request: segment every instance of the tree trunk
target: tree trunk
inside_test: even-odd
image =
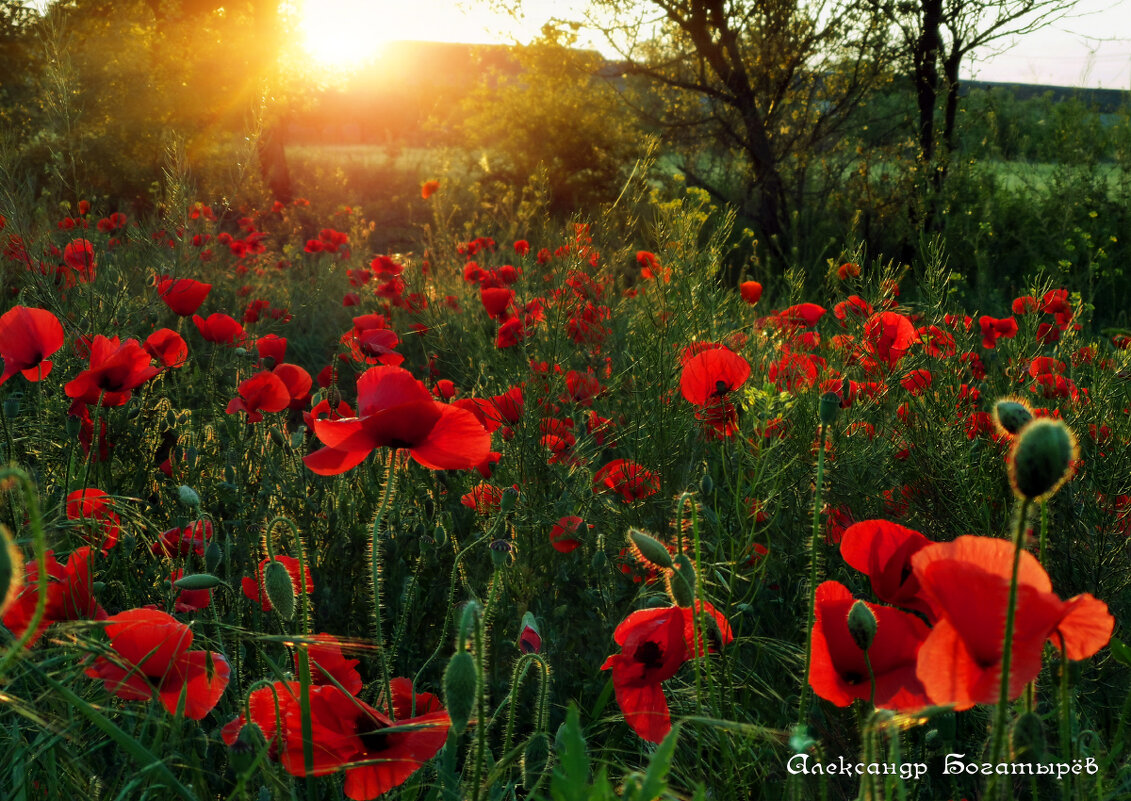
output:
[[[279,121],[264,126],[257,140],[257,148],[261,175],[275,200],[288,205],[293,200],[293,189],[284,147],[284,121]]]
[[[922,0],[922,27],[913,52],[914,79],[919,118],[918,130],[921,161],[925,169],[931,169],[935,154],[935,116],[938,97],[939,79],[937,66],[938,54],[941,48],[942,0]]]

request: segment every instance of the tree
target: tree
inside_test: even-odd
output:
[[[648,91],[629,98],[646,120],[659,129],[666,143],[681,146],[677,166],[691,182],[708,190],[716,199],[733,203],[774,249],[785,251],[784,237],[793,213],[802,209],[810,192],[811,167],[831,154],[850,125],[854,111],[873,86],[886,78],[885,30],[860,2],[786,0],[592,0],[589,24],[602,30],[623,57],[623,74],[646,80]]]
[[[971,52],[1006,37],[1030,33],[1061,17],[1075,4],[1076,0],[864,0],[870,8],[881,13],[900,34],[904,62],[910,67],[917,107],[917,139],[920,162],[930,178],[930,189],[937,191],[944,181],[950,152],[954,149],[962,62]],[[929,225],[934,214],[929,211],[924,221]]]

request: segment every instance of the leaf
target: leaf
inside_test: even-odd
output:
[[[550,790],[553,801],[586,801],[589,797],[589,758],[577,707],[571,702],[567,715],[566,722],[561,725],[556,733],[554,747],[559,762],[553,770]]]
[[[652,757],[643,778],[637,797],[638,801],[653,801],[661,795],[666,789],[666,777],[670,770],[677,740],[682,725],[677,722],[661,743]]]

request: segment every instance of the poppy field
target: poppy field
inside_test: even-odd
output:
[[[617,214],[525,228],[485,213],[463,226],[451,212],[458,185],[423,179],[417,246],[397,254],[374,251],[372,224],[359,209],[300,201],[237,207],[197,199],[166,203],[149,219],[93,202],[2,208],[0,606],[0,785],[5,799],[600,799],[1128,799],[1131,650],[1121,640],[1131,598],[1130,332],[1099,327],[1075,287],[1040,282],[1001,307],[973,308],[951,289],[943,255],[903,266],[844,252],[821,273],[772,273],[753,258],[734,282],[719,274],[735,221],[694,189],[669,201],[636,197],[633,224]]]

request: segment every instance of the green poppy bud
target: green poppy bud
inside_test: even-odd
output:
[[[825,426],[833,424],[836,420],[840,409],[841,399],[835,392],[828,392],[823,394],[820,399],[818,412],[820,421]]]
[[[213,539],[209,544],[205,551],[205,570],[209,573],[214,573],[217,569],[223,559],[223,553],[221,548],[217,542]]]
[[[705,472],[700,480],[700,494],[703,496],[708,496],[712,494],[714,490],[714,483],[710,474]]]
[[[285,566],[279,561],[273,560],[268,562],[263,571],[264,591],[272,605],[285,620],[291,620],[294,615],[296,603],[294,587],[291,577]]]
[[[465,604],[461,614],[460,621],[457,633],[456,648],[462,648],[474,630],[477,620],[482,610],[481,606],[476,600],[471,600]]]
[[[1017,436],[1026,425],[1034,419],[1030,408],[1025,402],[1018,399],[1004,398],[996,401],[993,412],[993,419],[999,429],[1013,436]]]
[[[667,549],[659,540],[644,532],[631,527],[628,532],[629,544],[638,561],[646,567],[651,567],[657,569],[671,569],[673,564],[671,555]]]
[[[507,488],[503,491],[500,503],[500,508],[501,512],[506,513],[514,509],[520,494],[518,489],[512,486]]]
[[[179,589],[192,591],[212,589],[224,583],[221,579],[216,576],[209,573],[200,573],[181,577],[173,582],[173,586]]]
[[[1071,475],[1071,464],[1077,453],[1075,438],[1070,429],[1059,419],[1040,418],[1025,426],[1015,441],[1009,473],[1010,482],[1015,493],[1020,497],[1036,500],[1047,498],[1056,492]]]
[[[863,601],[856,600],[850,609],[847,619],[848,629],[854,641],[861,650],[867,652],[873,643],[877,629],[877,623],[875,615]]]
[[[261,729],[255,723],[248,721],[241,729],[236,740],[229,749],[229,755],[232,767],[237,776],[246,773],[254,765],[257,754],[267,746],[266,739]]]
[[[673,569],[665,574],[665,586],[673,603],[679,607],[688,608],[692,607],[694,603],[697,578],[692,560],[684,554],[678,554],[673,561]]]
[[[478,688],[478,673],[474,658],[469,651],[460,649],[450,660],[445,670],[443,681],[445,706],[450,717],[452,730],[457,734],[462,733],[466,728],[476,701]]]
[[[201,503],[201,499],[198,493],[193,489],[186,485],[181,485],[178,489],[178,497],[181,503],[191,508],[199,507]]]

